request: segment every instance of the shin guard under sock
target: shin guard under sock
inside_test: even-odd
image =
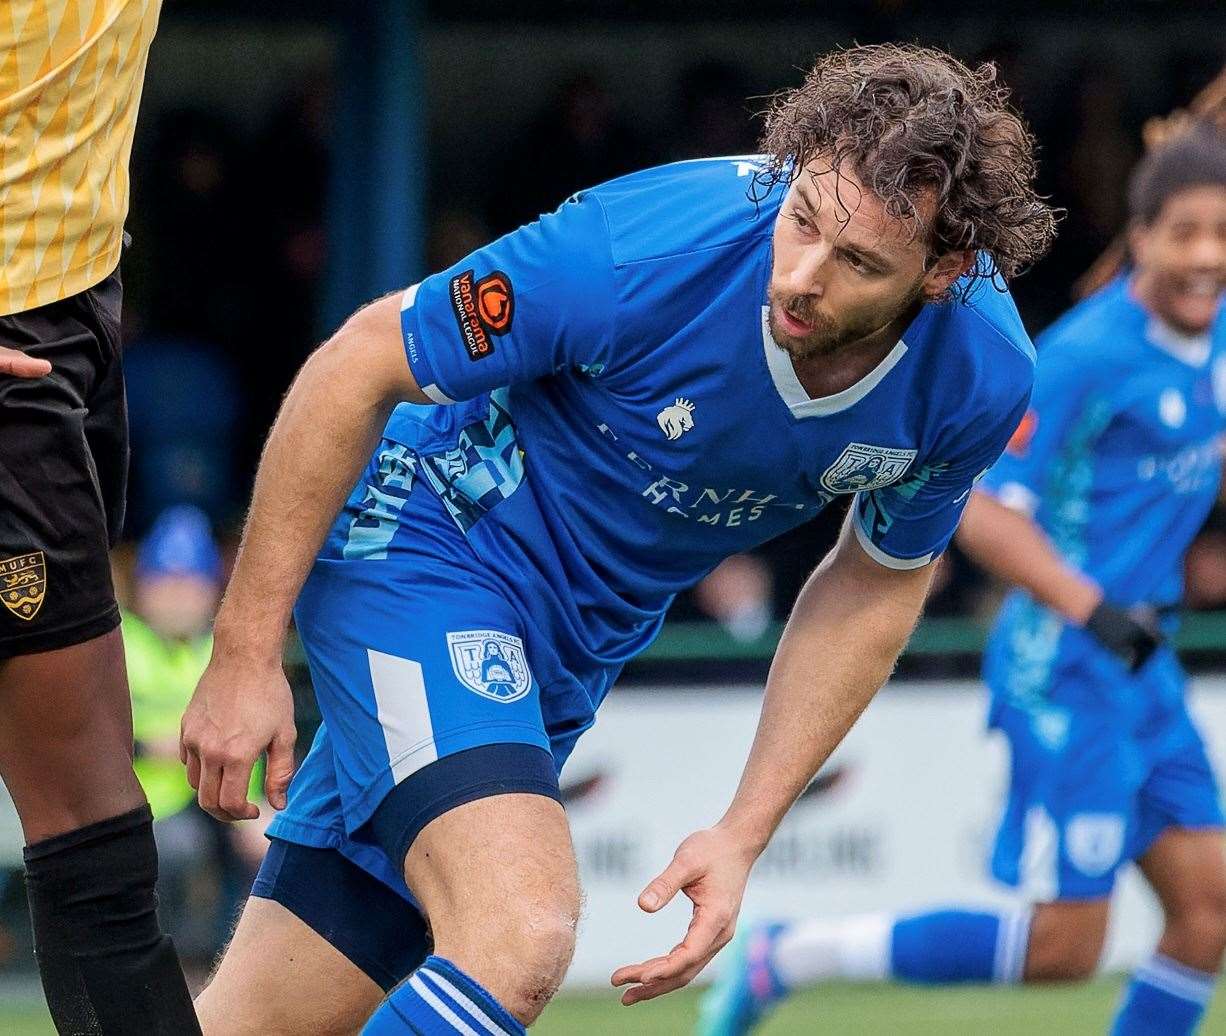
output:
[[[157,859],[149,807],[143,807],[28,846],[25,850],[26,881],[37,959],[47,1002],[59,1033],[75,1036],[192,1036],[201,1032],[173,944],[160,930],[156,914]]]

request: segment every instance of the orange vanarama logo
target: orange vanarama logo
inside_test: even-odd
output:
[[[1038,425],[1038,416],[1032,408],[1026,412],[1007,444],[1006,450],[1016,456],[1025,457]]]
[[[514,314],[514,293],[509,277],[500,271],[494,271],[474,283],[474,270],[467,270],[452,278],[449,284],[449,296],[459,332],[470,360],[476,361],[494,354],[495,346],[492,336],[501,336],[509,332]]]
[[[30,621],[37,615],[45,598],[47,581],[44,552],[38,551],[27,554],[0,560],[0,600],[8,611],[22,620]]]
[[[514,301],[511,285],[506,275],[500,272],[494,272],[479,281],[476,286],[479,315],[486,326],[493,334],[503,334],[509,329],[513,315]]]

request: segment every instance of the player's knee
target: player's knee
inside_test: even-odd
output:
[[[1167,932],[1182,946],[1186,946],[1200,958],[1220,962],[1226,951],[1226,889],[1203,889],[1198,891],[1195,897],[1167,916]]]
[[[556,993],[569,967],[574,952],[577,917],[563,910],[542,913],[531,919],[531,929],[525,936],[526,960],[531,962],[517,988],[512,993],[508,1009],[526,1024],[533,1022]]]
[[[492,930],[488,923],[490,914],[479,930],[465,924],[472,937],[450,938],[448,933],[436,930],[436,951],[482,980],[500,1003],[525,1025],[532,1024],[555,994],[568,969],[575,947],[578,907],[577,899],[574,904],[559,902],[509,905],[497,918]]]
[[[1051,903],[1038,906],[1033,916],[1026,960],[1025,977],[1026,982],[1056,982],[1081,981],[1091,978],[1096,972],[1105,941],[1107,916],[1105,906],[1100,910],[1091,904],[1076,904]]]
[[[562,902],[523,911],[507,929],[507,938],[503,946],[509,961],[518,964],[501,996],[504,1006],[526,1025],[534,1021],[556,993],[569,967],[575,946],[578,909]]]

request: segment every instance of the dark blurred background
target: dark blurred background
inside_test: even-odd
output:
[[[968,62],[993,60],[1041,143],[1043,189],[1069,213],[1052,254],[1013,287],[1030,332],[1037,333],[1070,303],[1070,287],[1122,226],[1124,189],[1146,119],[1188,102],[1226,60],[1226,6],[1191,2],[905,2],[620,2],[616,0],[312,3],[296,5],[294,19],[253,4],[178,0],[167,5],[151,57],[133,168],[132,247],[125,262],[134,466],[129,535],[138,538],[164,506],[188,500],[201,506],[232,545],[260,446],[284,391],[302,358],[358,303],[454,261],[491,237],[549,210],[575,190],[637,167],[690,156],[752,152],[767,95],[796,83],[817,53],[856,41],[913,40],[945,47]],[[826,547],[841,516],[832,514],[719,573],[717,584],[677,602],[675,619],[699,619],[716,611],[734,637],[749,639],[784,612],[806,574]],[[1195,608],[1216,608],[1226,601],[1226,522],[1218,514],[1193,558],[1189,600]],[[934,615],[978,614],[990,606],[990,591],[955,551],[946,561],[931,608]]]

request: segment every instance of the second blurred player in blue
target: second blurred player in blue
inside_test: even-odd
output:
[[[1002,910],[946,909],[910,915],[878,915],[759,926],[734,945],[720,982],[705,1001],[704,1036],[743,1034],[792,989],[828,979],[1006,983],[1086,979],[1095,972],[1105,939],[1111,894],[1119,868],[1135,861],[1166,913],[1157,952],[1134,973],[1110,1030],[1115,1036],[1191,1034],[1209,1001],[1226,946],[1226,875],[1219,790],[1185,703],[1185,677],[1170,645],[1183,590],[1182,559],[1219,493],[1226,393],[1226,324],[1221,305],[1226,275],[1226,140],[1202,126],[1168,144],[1141,162],[1130,185],[1132,269],[1069,312],[1041,337],[1033,403],[1007,450],[968,504],[958,541],[981,565],[1016,586],[995,626],[984,662],[991,695],[990,725],[1004,732],[1012,751],[1011,786],[992,858],[993,876],[1026,892],[1035,906]]]

